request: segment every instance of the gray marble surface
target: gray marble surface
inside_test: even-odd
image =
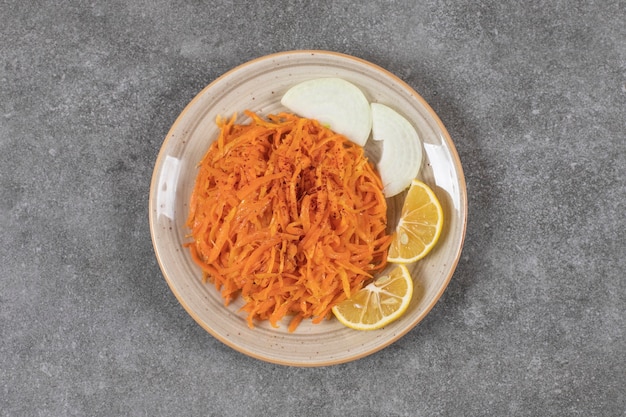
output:
[[[626,137],[626,38],[624,1],[400,1],[378,2],[336,1],[163,1],[58,2],[9,0],[0,2],[0,409],[2,416],[226,416],[364,415],[407,416],[480,416],[626,416]],[[323,49],[351,54],[384,67],[405,80],[433,106],[454,139],[466,174],[469,199],[469,223],[462,258],[446,292],[425,320],[397,343],[360,361],[324,368],[293,368],[265,363],[238,353],[210,336],[185,313],[163,279],[152,250],[148,222],[148,191],[153,165],[165,134],[181,110],[204,86],[232,67],[264,54],[293,49]]]

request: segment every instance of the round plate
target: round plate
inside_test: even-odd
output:
[[[466,189],[461,164],[451,139],[438,117],[425,101],[405,83],[389,72],[367,61],[338,53],[322,51],[292,51],[270,55],[250,61],[224,74],[201,91],[186,107],[169,131],[158,156],[152,178],[149,203],[150,229],[155,252],[162,271],[172,291],[189,314],[208,332],[227,345],[245,354],[269,362],[295,366],[323,366],[351,361],[382,349],[400,338],[420,322],[438,301],[452,276],[460,256],[465,234],[467,211]],[[202,282],[200,269],[195,265],[183,244],[188,241],[188,231],[185,227],[189,200],[196,176],[198,163],[218,133],[215,118],[240,113],[238,122],[247,122],[242,110],[249,109],[264,115],[286,110],[280,103],[281,96],[292,86],[305,80],[329,76],[342,78],[357,85],[371,102],[387,104],[405,116],[416,128],[423,142],[424,158],[418,178],[430,185],[442,203],[445,226],[437,246],[427,257],[409,267],[415,283],[415,293],[408,311],[399,319],[385,328],[373,331],[356,331],[345,327],[333,318],[316,325],[305,319],[294,333],[287,333],[287,320],[277,329],[266,323],[258,323],[254,329],[248,328],[245,314],[238,311],[242,304],[239,300],[225,307],[220,295],[213,285]],[[389,200],[390,225],[396,219],[402,205],[403,193]]]

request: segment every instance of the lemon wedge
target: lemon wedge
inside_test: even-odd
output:
[[[398,224],[393,234],[392,242],[389,248],[387,260],[393,263],[409,263],[414,262],[426,256],[436,244],[441,234],[443,226],[443,211],[440,203],[432,189],[424,183],[418,180],[413,180],[404,201]]]
[[[413,282],[409,272],[405,265],[400,264],[394,266],[390,271],[378,277],[372,282],[356,293],[349,299],[334,306],[332,310],[336,318],[347,327],[358,330],[372,330],[381,328],[398,319],[408,309],[413,292]]]
[[[372,119],[372,138],[377,141],[382,141],[382,153],[377,168],[384,186],[384,193],[386,197],[392,197],[406,189],[419,172],[422,161],[422,143],[416,130],[408,120],[390,107],[379,103],[371,103]]]
[[[281,104],[302,117],[317,120],[337,133],[344,135],[353,142],[361,146],[365,144],[370,135],[372,124],[372,116],[369,102],[362,91],[355,85],[343,79],[337,78],[317,78],[296,84],[287,91],[281,99]]]

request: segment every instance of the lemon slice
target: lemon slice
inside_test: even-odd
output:
[[[443,225],[443,211],[440,203],[431,188],[415,178],[412,182],[403,204],[399,222],[393,235],[393,239],[388,252],[388,261],[394,263],[410,263],[421,259],[429,253],[439,239]]]
[[[334,306],[332,310],[336,318],[347,327],[358,330],[372,330],[381,328],[399,318],[408,308],[413,292],[413,282],[409,272],[405,265],[400,264],[395,266],[389,271],[356,293],[349,299]]]
[[[316,120],[329,127],[334,131],[343,135],[358,145],[363,146],[367,141],[371,131],[372,123],[370,104],[362,91],[355,85],[340,78],[318,78],[299,83],[290,88],[282,97],[281,104],[300,116]]]

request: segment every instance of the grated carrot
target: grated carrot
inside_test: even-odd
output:
[[[292,316],[288,328],[292,333],[303,319],[310,318],[317,324],[329,316],[332,307],[363,287],[373,274],[384,267],[391,238],[386,232],[387,208],[379,176],[363,154],[363,149],[315,121],[286,113],[271,115],[264,119],[247,110],[251,124],[235,124],[236,115],[229,119],[217,118],[220,135],[202,159],[190,203],[190,212],[187,222],[193,241],[187,244],[193,260],[202,268],[204,281],[212,281],[228,305],[237,295],[243,298],[248,325],[253,328],[255,320],[268,320],[274,328],[286,316]]]

